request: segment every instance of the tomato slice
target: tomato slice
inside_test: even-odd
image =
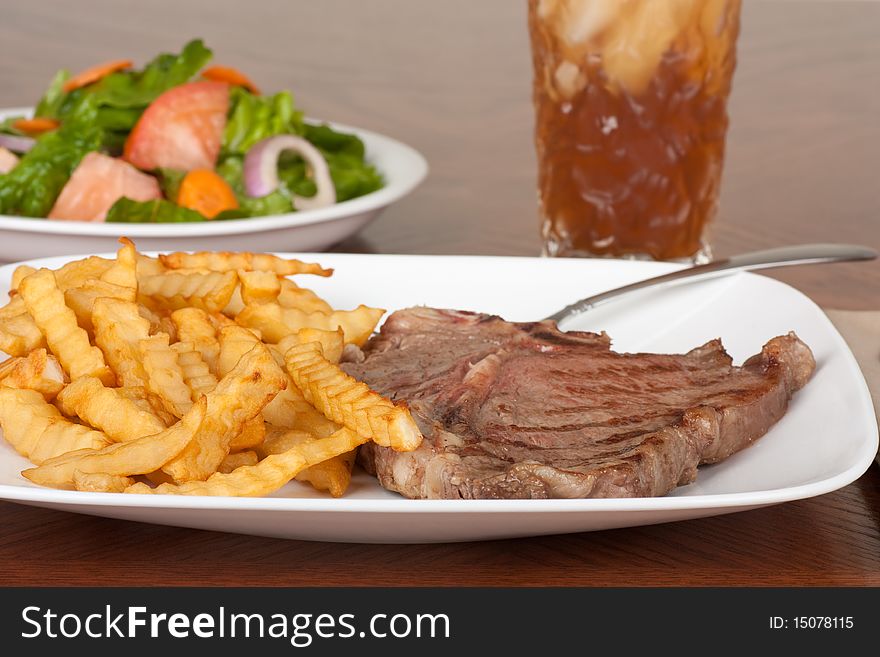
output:
[[[108,210],[120,197],[126,197],[136,201],[147,201],[163,197],[157,180],[152,176],[142,172],[124,161],[96,152],[90,152],[84,156],[63,188],[48,216],[50,219],[73,220],[100,222],[104,221]]]
[[[159,167],[173,168],[187,171],[200,168],[213,169],[220,151],[229,103],[229,87],[226,83],[211,81],[197,81],[177,86],[161,94],[145,110],[127,139],[122,158],[139,168],[149,170]]]

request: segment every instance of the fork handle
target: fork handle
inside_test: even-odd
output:
[[[651,287],[665,288],[684,283],[696,282],[728,275],[743,271],[794,265],[828,263],[834,262],[872,260],[879,254],[874,250],[860,245],[834,244],[807,244],[776,248],[738,255],[683,269],[630,284],[582,299],[545,318],[560,324],[568,319],[621,296]]]

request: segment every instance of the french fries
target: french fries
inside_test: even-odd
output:
[[[281,284],[277,275],[273,271],[257,270],[239,270],[238,275],[240,286],[240,294],[243,305],[266,303],[276,301],[281,291]]]
[[[64,293],[64,301],[76,316],[78,325],[93,336],[94,332],[92,317],[95,300],[102,297],[111,298],[131,302],[135,302],[135,289],[96,279],[91,279],[79,286],[67,289]]]
[[[133,386],[147,388],[148,378],[140,356],[140,341],[149,338],[150,322],[141,316],[135,303],[107,297],[102,297],[95,300],[92,313],[92,322],[95,334],[95,343],[103,353],[116,376],[119,385],[125,387]]]
[[[114,475],[103,473],[92,473],[75,470],[73,478],[73,484],[75,489],[80,491],[122,493],[127,488],[136,482],[133,478],[120,475]]]
[[[29,313],[21,296],[17,294],[7,305],[0,308],[0,350],[13,356],[25,356],[34,349],[46,346],[44,336]]]
[[[418,447],[422,439],[420,431],[405,406],[398,406],[347,374],[324,357],[321,342],[308,342],[291,347],[284,355],[288,372],[307,400],[329,419],[371,438],[380,445],[393,448],[398,451],[411,451]]]
[[[165,423],[150,410],[141,409],[137,403],[115,388],[106,387],[95,377],[83,377],[75,380],[65,387],[58,396],[59,406],[64,414],[70,417],[77,417],[91,426],[102,431],[114,442],[124,442],[162,432],[166,427]]]
[[[48,354],[44,348],[32,350],[26,357],[15,357],[0,363],[0,386],[33,390],[42,394],[47,401],[52,401],[65,386],[65,376],[59,363],[55,357]]]
[[[357,309],[346,311],[334,311],[328,314],[320,311],[308,312],[295,308],[287,308],[273,302],[246,306],[236,317],[236,322],[244,326],[259,330],[264,340],[275,343],[304,328],[311,328],[329,331],[343,330],[345,341],[361,347],[370,336],[385,310],[361,305]]]
[[[100,448],[109,444],[110,440],[104,434],[65,420],[56,407],[50,404],[37,391],[22,389],[0,388],[0,422],[5,440],[17,451],[37,465],[45,460],[70,451],[85,448]]]
[[[71,379],[83,376],[95,376],[107,384],[114,381],[114,374],[107,365],[100,349],[90,343],[88,334],[78,325],[75,313],[66,305],[63,294],[56,283],[55,274],[47,269],[40,269],[23,279],[19,287],[19,292],[31,317],[44,336],[49,347]]]
[[[218,272],[210,271],[205,273],[177,271],[142,277],[139,281],[138,299],[148,307],[172,310],[194,307],[209,312],[219,312],[229,303],[238,281],[235,272]]]
[[[205,269],[222,272],[243,270],[248,271],[262,270],[269,271],[281,276],[287,276],[299,274],[311,274],[325,277],[332,275],[333,269],[324,269],[319,264],[307,263],[294,259],[283,259],[270,254],[260,254],[240,252],[201,252],[199,253],[175,253],[159,256],[160,262],[169,269]]]
[[[166,334],[160,333],[139,341],[141,360],[147,376],[147,387],[161,402],[166,411],[178,418],[182,417],[192,406],[191,392],[184,379],[183,371],[178,362],[178,355],[170,346],[170,337]]]
[[[197,351],[193,343],[180,341],[170,345],[177,355],[177,359],[185,381],[190,390],[192,400],[197,401],[199,397],[213,390],[218,382],[217,377],[213,374],[204,360],[201,352]]]
[[[0,427],[7,442],[34,465],[21,473],[35,484],[86,492],[200,495],[267,495],[294,479],[339,498],[349,487],[358,446],[369,441],[401,450],[416,448],[422,438],[409,412],[344,373],[338,365],[345,352],[365,343],[386,311],[362,305],[353,310],[337,310],[324,299],[287,277],[303,275],[331,276],[332,268],[267,254],[215,252],[165,254],[154,257],[142,254],[124,237],[114,259],[92,256],[70,262],[55,270],[19,265],[12,275],[10,301],[0,309],[0,348],[11,357],[0,363]]]
[[[310,482],[317,490],[326,490],[334,497],[341,497],[348,488],[357,451],[353,450],[318,463],[301,471],[295,478],[300,481]],[[266,439],[262,445],[257,448],[258,453],[264,457],[269,455],[282,453],[296,446],[315,440],[315,436],[307,432],[296,430],[290,430],[275,434]]]
[[[277,298],[277,303],[284,308],[294,308],[306,313],[321,312],[327,314],[333,313],[333,308],[323,299],[309,289],[299,287],[296,283],[289,279],[285,278],[280,280],[280,284],[281,288]]]
[[[220,347],[216,335],[216,330],[207,313],[202,308],[182,308],[171,313],[170,317],[176,328],[179,341],[192,343],[201,354],[204,361],[212,372],[216,372],[218,355]]]
[[[232,452],[258,447],[264,442],[266,434],[266,422],[261,413],[243,424],[239,433],[231,439],[229,447],[231,453]]]
[[[207,419],[195,439],[183,450],[179,456],[164,466],[163,471],[177,483],[192,480],[204,480],[214,472],[229,452],[232,439],[240,433],[244,423],[256,416],[275,395],[287,385],[284,374],[264,345],[260,343],[245,355],[228,374],[221,379],[215,389],[203,397],[207,402]]]
[[[137,267],[138,255],[134,243],[127,238],[120,238],[120,242],[123,246],[118,250],[116,260],[113,264],[102,273],[99,279],[102,282],[130,289],[133,297],[138,289]]]
[[[205,420],[207,403],[204,399],[192,407],[189,413],[176,424],[160,433],[125,442],[115,443],[99,449],[91,448],[70,451],[44,461],[38,467],[25,470],[21,474],[37,484],[59,488],[73,488],[76,471],[87,474],[102,473],[113,476],[125,476],[150,473],[160,468],[184,449],[194,438]]]
[[[242,466],[253,466],[260,460],[256,452],[251,450],[247,450],[229,454],[223,460],[217,470],[217,472],[227,474]]]
[[[17,292],[18,287],[23,279],[30,274],[36,272],[35,268],[28,265],[18,265],[13,272],[10,287],[10,292]]]
[[[297,445],[284,452],[267,456],[255,465],[239,467],[228,473],[217,472],[205,481],[191,481],[181,484],[162,484],[153,490],[140,482],[127,489],[128,493],[154,493],[188,495],[260,496],[274,492],[308,467],[355,449],[370,439],[344,428],[328,437]]]

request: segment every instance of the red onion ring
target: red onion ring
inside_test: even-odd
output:
[[[34,139],[27,137],[0,133],[0,147],[3,147],[13,152],[24,153],[30,150],[36,142]]]
[[[244,183],[247,194],[253,197],[267,196],[279,187],[278,168],[278,160],[282,152],[290,150],[301,156],[309,168],[317,188],[316,194],[312,197],[304,197],[293,195],[292,199],[294,208],[299,211],[313,209],[334,204],[336,200],[336,193],[326,160],[317,148],[303,138],[292,135],[277,135],[262,140],[249,149],[244,160]]]

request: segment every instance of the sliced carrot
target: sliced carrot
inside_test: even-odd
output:
[[[259,95],[260,91],[256,86],[248,77],[238,70],[232,67],[218,66],[212,66],[202,71],[202,77],[211,81],[224,82],[232,85],[241,86],[254,94]]]
[[[129,68],[133,65],[133,61],[125,59],[126,60],[115,60],[99,64],[82,71],[67,80],[62,86],[63,92],[69,92],[88,85],[98,81],[109,74]]]
[[[55,129],[59,127],[60,122],[52,118],[38,117],[28,119],[24,118],[15,120],[12,124],[12,127],[31,136],[36,136]]]
[[[196,211],[210,219],[216,217],[221,211],[239,208],[237,199],[233,191],[223,178],[210,169],[192,169],[183,179],[178,190],[177,204]]]

